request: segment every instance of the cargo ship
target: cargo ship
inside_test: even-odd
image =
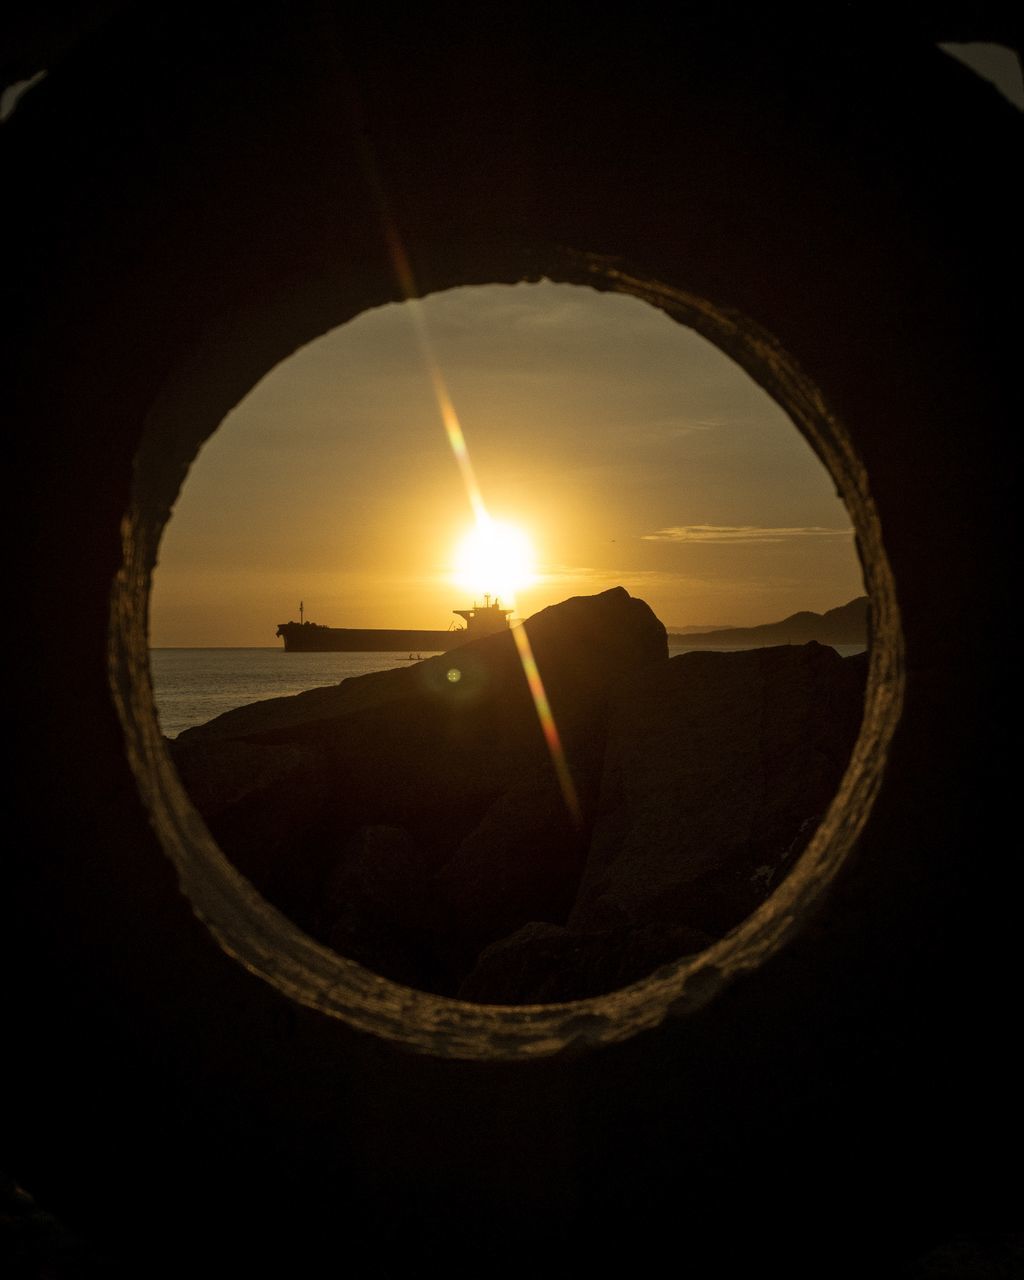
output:
[[[499,599],[486,595],[484,605],[452,612],[466,621],[464,627],[454,623],[446,630],[337,628],[307,621],[304,616],[304,605],[300,602],[300,620],[279,624],[275,635],[283,639],[286,652],[443,652],[467,643],[508,629],[511,609],[502,609]]]

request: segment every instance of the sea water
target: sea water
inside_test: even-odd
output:
[[[206,722],[227,711],[246,704],[336,684],[349,677],[409,665],[409,653],[320,653],[286,652],[281,648],[258,648],[150,649],[150,663],[156,707],[161,730],[168,737],[175,737],[184,730]]]
[[[149,650],[156,708],[161,729],[167,737],[175,737],[184,730],[206,722],[228,710],[257,701],[292,695],[312,688],[333,685],[349,677],[409,665],[409,653],[287,653],[281,648],[240,648],[181,649],[159,648]],[[842,657],[863,651],[863,645],[835,645]],[[698,644],[669,646],[670,657],[700,648]]]

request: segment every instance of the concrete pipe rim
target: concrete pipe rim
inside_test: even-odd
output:
[[[414,1052],[450,1059],[525,1060],[617,1043],[698,1010],[740,976],[768,962],[819,910],[830,885],[853,850],[880,787],[903,700],[904,644],[895,585],[867,475],[849,433],[790,354],[756,323],[665,281],[586,252],[530,248],[517,271],[499,261],[493,274],[500,283],[542,278],[620,292],[641,298],[697,331],[731,357],[782,406],[829,472],[850,513],[870,604],[871,641],[863,723],[847,768],[830,808],[796,864],[761,907],[717,943],[697,955],[682,958],[639,981],[611,993],[566,1003],[515,1006],[474,1004],[401,986],[316,942],[257,892],[219,849],[181,785],[159,730],[150,682],[147,634],[150,579],[161,533],[194,452],[195,415],[202,417],[202,439],[208,438],[245,391],[295,348],[244,342],[254,317],[234,317],[221,337],[209,335],[166,383],[154,402],[136,459],[132,502],[122,521],[123,562],[112,588],[108,653],[111,694],[124,734],[126,757],[154,831],[194,912],[228,956],[292,1001]],[[238,374],[229,405],[204,392],[223,353],[252,349],[263,353]],[[339,297],[333,322],[308,305],[300,289],[290,304],[297,316],[309,315],[307,341],[368,309],[364,299],[353,307]],[[381,282],[380,302],[393,301],[393,282]],[[451,277],[437,288],[485,282]]]

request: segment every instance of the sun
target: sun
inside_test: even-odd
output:
[[[488,595],[512,604],[518,590],[529,585],[534,579],[533,552],[529,539],[522,530],[514,526],[486,518],[461,540],[455,555],[455,583],[477,597]]]

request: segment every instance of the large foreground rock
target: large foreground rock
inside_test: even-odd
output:
[[[619,688],[610,716],[600,799],[580,889],[566,927],[532,925],[486,949],[460,990],[464,998],[502,1003],[580,998],[625,985],[725,934],[765,900],[810,838],[836,791],[863,714],[866,655],[842,660],[833,649],[813,644],[731,653],[693,652],[638,672]]]
[[[586,868],[570,924],[582,930],[631,924],[681,923],[719,936],[749,912],[771,885],[805,823],[819,821],[835,793],[862,717],[866,657],[844,661],[832,648],[813,643],[732,653],[692,652],[636,675],[618,696],[610,720],[601,795]],[[738,898],[740,884],[750,884],[749,901]]]
[[[664,630],[645,605],[621,589],[567,601],[529,619],[527,631],[550,701],[580,806],[574,814],[560,788],[511,633],[495,636],[408,668],[343,681],[339,686],[244,707],[186,733],[170,746],[186,786],[226,853],[268,898],[326,944],[399,982],[483,1002],[513,1003],[575,999],[622,987],[724,935],[769,895],[807,842],[836,791],[861,720],[867,656],[846,660],[817,643],[732,653],[692,652],[668,661]]]
[[[247,706],[181,735],[170,747],[183,781],[225,852],[267,897],[317,937],[387,976],[415,985],[453,991],[481,948],[533,920],[565,921],[575,897],[600,782],[608,706],[624,674],[666,662],[665,631],[646,605],[619,587],[594,597],[572,599],[532,617],[526,625],[582,807],[582,821],[573,821],[561,793],[511,633],[487,638],[406,669],[347,680],[338,687]]]

